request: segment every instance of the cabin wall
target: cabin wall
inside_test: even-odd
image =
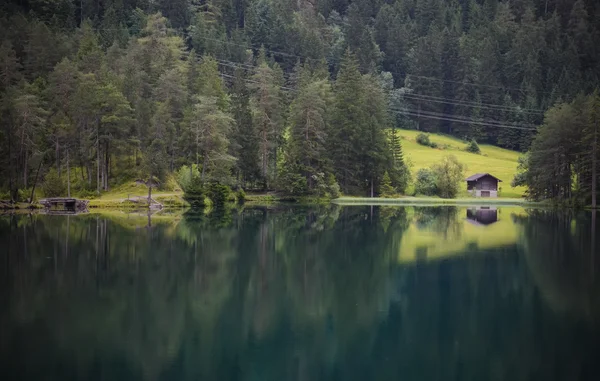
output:
[[[477,190],[496,191],[497,191],[498,187],[498,181],[490,177],[483,177],[477,181],[476,188]]]

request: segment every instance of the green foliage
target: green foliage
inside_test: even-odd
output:
[[[434,148],[438,148],[438,147],[437,143],[431,141],[429,135],[424,133],[420,133],[417,137],[416,140],[418,144],[429,147]]]
[[[193,207],[201,207],[205,205],[205,201],[206,193],[204,186],[200,179],[200,175],[198,175],[191,178],[191,179],[184,189],[184,199]]]
[[[432,166],[431,169],[434,179],[435,177],[436,191],[437,195],[443,198],[455,198],[458,194],[461,184],[464,179],[463,172],[464,174],[465,167],[455,156],[450,155],[443,158],[441,162]]]
[[[465,150],[468,152],[476,154],[481,154],[481,151],[479,146],[475,140],[473,138],[468,144]]]
[[[580,96],[571,102],[559,104],[552,108],[546,113],[544,125],[540,127],[538,135],[534,139],[530,152],[519,161],[519,172],[513,181],[514,185],[526,184],[528,188],[528,196],[535,200],[549,199],[561,203],[568,203],[575,201],[580,205],[588,205],[592,202],[594,185],[597,194],[597,184],[593,184],[594,166],[597,172],[600,155],[600,119],[598,115],[600,108],[600,96],[596,92],[588,97]]]
[[[243,188],[239,187],[235,194],[236,200],[239,204],[243,204],[245,202],[246,198],[246,194]]]
[[[390,177],[387,171],[386,171],[382,180],[380,187],[380,196],[386,198],[392,198],[397,194],[396,189],[392,186],[392,182]]]
[[[424,195],[431,196],[436,195],[437,191],[437,183],[436,178],[434,172],[430,169],[423,168],[418,170],[415,181],[415,193],[418,195]]]
[[[231,189],[226,185],[216,182],[210,182],[207,187],[207,195],[211,200],[213,205],[217,207],[223,206],[229,199],[232,193]]]
[[[66,196],[67,191],[67,187],[64,178],[59,177],[57,172],[55,168],[51,168],[45,176],[42,186],[43,193],[45,197],[62,197]]]
[[[292,195],[304,195],[308,193],[308,186],[306,177],[302,175],[299,166],[295,166],[287,164],[283,169],[279,177],[279,181],[278,188],[287,194]]]
[[[189,191],[194,185],[194,181],[200,178],[200,173],[197,164],[191,164],[190,166],[184,165],[176,172],[176,180],[179,185],[184,192]]]
[[[395,128],[407,128],[425,132],[417,137],[419,145],[446,150],[425,133],[441,133],[463,139],[473,139],[463,151],[478,153],[478,144],[491,144],[522,151],[535,151],[515,184],[530,185],[530,197],[590,200],[592,193],[592,115],[577,94],[591,94],[600,84],[600,56],[596,49],[600,26],[591,0],[568,2],[488,0],[482,1],[401,0],[379,1],[322,1],[315,3],[265,0],[192,2],[185,0],[74,2],[66,0],[21,1],[3,8],[0,48],[0,169],[0,185],[13,195],[32,186],[40,160],[49,167],[64,166],[68,150],[72,164],[85,169],[84,182],[93,184],[99,193],[136,178],[157,179],[162,183],[180,166],[196,164],[201,182],[214,182],[310,195],[336,194],[326,182],[331,173],[345,194],[360,195],[382,187],[386,171],[394,188],[403,194],[411,178]],[[547,110],[544,130],[531,143]]]

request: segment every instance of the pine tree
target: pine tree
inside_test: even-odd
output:
[[[195,134],[197,154],[197,163],[201,168],[201,181],[204,183],[208,181],[224,184],[229,184],[231,179],[231,169],[235,162],[235,158],[229,154],[229,131],[235,120],[229,114],[222,111],[218,104],[218,98],[207,96],[201,96],[193,107],[191,122],[192,130]]]
[[[333,161],[335,177],[339,180],[343,193],[350,194],[357,193],[364,189],[364,180],[362,176],[360,161],[361,147],[364,143],[363,137],[364,127],[367,122],[365,107],[366,102],[363,90],[363,82],[355,56],[348,49],[341,62],[341,66],[334,86],[335,108],[328,147]]]
[[[326,144],[329,127],[329,110],[331,103],[331,89],[329,83],[325,80],[315,80],[302,86],[292,104],[290,108],[290,120],[289,141],[287,147],[287,160],[286,165],[291,165],[299,169],[300,175],[304,177],[309,191],[313,191],[315,186],[314,180],[318,173],[324,173],[328,171],[327,152]]]
[[[396,191],[392,185],[392,182],[390,177],[387,171],[384,174],[380,187],[380,196],[385,198],[389,198],[393,197],[396,193]]]
[[[250,94],[246,84],[246,80],[242,69],[236,69],[231,98],[231,105],[232,115],[235,121],[235,128],[233,129],[232,142],[233,151],[238,159],[236,163],[238,178],[245,187],[248,184],[253,184],[260,179],[260,171],[258,163],[259,153],[259,145],[257,133],[252,118],[250,103]]]
[[[273,163],[276,159],[276,153],[279,148],[283,121],[282,108],[282,99],[283,95],[281,91],[282,82],[276,70],[268,65],[263,51],[259,57],[258,65],[252,77],[249,87],[252,91],[251,103],[253,116],[253,123],[256,128],[259,139],[259,151],[261,174],[264,186],[264,188],[268,188],[270,183],[275,179],[275,170]]]

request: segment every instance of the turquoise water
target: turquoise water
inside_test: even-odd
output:
[[[331,207],[297,207],[250,208],[208,213],[120,213],[61,216],[27,215],[0,216],[0,369],[3,380],[477,380],[600,380],[600,255],[596,238],[600,230],[590,214],[502,207]]]

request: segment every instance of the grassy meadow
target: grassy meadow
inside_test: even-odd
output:
[[[526,187],[511,188],[510,184],[516,172],[519,152],[509,150],[489,145],[480,144],[481,154],[474,154],[465,151],[466,142],[456,138],[435,134],[430,134],[430,140],[438,144],[439,148],[433,148],[420,145],[416,142],[416,138],[420,131],[412,130],[396,130],[401,139],[404,156],[411,165],[411,172],[414,176],[419,169],[428,167],[438,162],[446,155],[454,155],[462,163],[466,165],[465,178],[475,173],[484,172],[490,173],[502,180],[499,198],[522,198]],[[463,182],[460,197],[469,197],[466,188],[466,182]],[[409,195],[413,189],[409,189]]]

